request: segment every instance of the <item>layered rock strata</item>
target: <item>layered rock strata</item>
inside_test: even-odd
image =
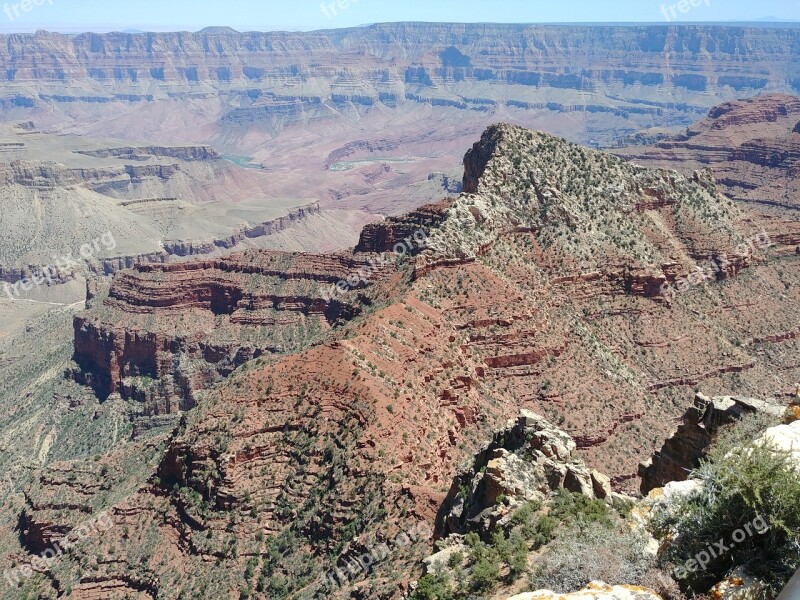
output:
[[[113,373],[118,385],[153,390],[152,412],[162,411],[160,386],[189,361],[216,372],[218,354],[203,355],[203,348],[223,346],[225,357],[245,348],[282,347],[286,353],[262,354],[198,396],[198,405],[183,416],[158,466],[135,491],[113,501],[116,534],[97,543],[98,568],[88,576],[76,568],[61,578],[89,598],[105,584],[147,579],[159,597],[202,596],[207,590],[255,589],[260,580],[265,594],[309,592],[314,597],[402,597],[415,567],[431,551],[430,541],[393,548],[391,560],[332,589],[318,578],[422,521],[432,524],[449,493],[458,467],[483,447],[485,439],[525,409],[536,412],[575,439],[567,454],[587,465],[592,495],[634,489],[637,464],[669,436],[693,381],[734,395],[753,396],[756,389],[795,390],[798,373],[795,330],[800,330],[800,262],[779,243],[749,256],[721,277],[693,283],[668,302],[659,299],[651,283],[683,277],[710,255],[730,254],[753,233],[748,215],[719,193],[705,173],[689,176],[642,167],[541,134],[502,124],[489,130],[468,162],[478,159],[477,187],[446,205],[428,232],[426,247],[376,276],[330,295],[330,285],[365,254],[323,256],[249,252],[229,261],[198,261],[162,269],[150,267],[119,275],[111,293],[98,296],[77,321],[95,329],[78,335],[87,366],[81,373]],[[494,481],[511,489],[527,480],[499,444]],[[328,296],[358,316],[331,320],[306,301]],[[574,466],[568,486],[589,491],[584,470]],[[170,565],[179,565],[186,577],[175,587]],[[133,344],[126,356],[127,341],[142,338],[167,344]],[[532,447],[545,465],[546,444]],[[592,476],[592,469],[607,473],[611,482]],[[116,557],[136,556],[134,565]],[[371,235],[376,248],[388,247]]]
[[[800,86],[793,62],[792,29],[772,27],[664,26],[593,27],[540,25],[486,25],[399,23],[343,30],[302,33],[270,32],[266,33],[207,30],[195,33],[89,34],[70,36],[41,31],[33,35],[4,36],[2,58],[10,91],[3,102],[8,109],[51,104],[63,106],[92,105],[101,110],[107,105],[137,105],[173,97],[204,99],[217,96],[230,99],[231,109],[223,118],[233,124],[319,117],[331,108],[351,107],[364,112],[379,106],[390,109],[410,103],[422,103],[481,114],[502,103],[518,107],[630,115],[658,115],[691,112],[695,103],[708,102],[702,95],[721,98],[767,90],[789,90]],[[657,101],[655,92],[682,97],[684,102]],[[36,81],[38,94],[33,94],[21,84]],[[745,64],[734,58],[743,53],[749,57]],[[668,69],[661,64],[662,56],[670,56]],[[514,90],[511,94],[496,94],[499,89]],[[65,81],[71,92],[62,91]]]
[[[103,398],[115,392],[144,403],[148,414],[169,413],[193,407],[197,390],[205,389],[246,362],[265,354],[296,351],[320,338],[332,324],[352,318],[362,310],[359,292],[364,282],[340,292],[333,286],[357,273],[369,271],[371,278],[382,279],[391,271],[391,262],[374,269],[369,255],[310,255],[261,252],[250,252],[216,260],[159,265],[143,264],[116,277],[105,297],[92,297],[93,310],[74,318],[76,379],[91,385]]]
[[[687,172],[710,166],[722,190],[733,199],[765,206],[774,206],[795,209],[800,205],[800,193],[796,175],[800,166],[800,136],[797,125],[800,120],[800,97],[786,94],[765,94],[754,98],[729,102],[711,110],[706,119],[693,125],[684,133],[648,146],[623,149],[618,152],[628,158],[649,166],[667,167]]]

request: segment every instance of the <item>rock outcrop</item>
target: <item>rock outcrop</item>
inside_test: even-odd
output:
[[[613,586],[600,582],[592,582],[582,590],[576,592],[563,594],[547,590],[543,590],[515,595],[507,600],[662,600],[661,596],[650,590],[634,586],[619,585]]]
[[[148,179],[154,179],[166,183],[180,171],[180,166],[176,164],[136,165],[123,165],[105,168],[81,169],[69,168],[62,164],[46,161],[14,161],[7,164],[0,164],[0,185],[7,186],[18,185],[42,191],[52,191],[59,187],[68,187],[82,185],[92,189],[124,188],[134,183],[141,183]]]
[[[178,159],[184,161],[202,161],[219,159],[220,155],[211,146],[172,146],[168,147],[160,146],[129,146],[121,147],[106,148],[95,150],[86,150],[76,151],[80,154],[97,158],[107,158],[112,157],[127,160],[142,161],[157,157],[166,157]]]
[[[778,418],[785,412],[783,406],[773,401],[765,401],[756,399],[735,397],[719,397],[711,398],[699,393],[695,397],[694,404],[683,416],[682,423],[675,432],[652,458],[640,465],[641,492],[646,495],[653,489],[662,487],[671,482],[685,481],[692,470],[698,467],[705,452],[715,439],[720,428],[733,424],[745,415],[762,412]]]
[[[610,479],[590,469],[575,454],[576,444],[570,436],[537,414],[523,410],[518,420],[509,422],[508,428],[495,434],[494,439],[476,455],[470,465],[456,477],[437,517],[436,533],[438,538],[475,531],[485,535],[495,530],[503,518],[513,513],[515,508],[526,502],[542,499],[551,492],[563,489],[590,497],[611,500]]]
[[[401,251],[404,253],[417,254],[426,247],[427,235],[428,231],[440,225],[446,217],[446,212],[452,202],[449,198],[436,203],[424,206],[401,217],[392,217],[383,222],[367,225],[362,231],[359,242],[355,249],[356,252],[365,252],[380,253]]]

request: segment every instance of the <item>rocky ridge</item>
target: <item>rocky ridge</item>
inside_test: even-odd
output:
[[[718,183],[727,196],[744,202],[795,209],[800,203],[800,191],[797,187],[795,176],[800,165],[800,136],[797,132],[797,126],[800,121],[800,97],[784,94],[765,94],[752,98],[733,101],[712,109],[706,119],[691,126],[682,134],[649,146],[623,149],[618,152],[623,156],[649,166],[660,166],[685,171],[711,166]]]
[[[157,469],[131,494],[114,503],[115,532],[97,542],[97,569],[85,576],[69,562],[58,581],[72,581],[75,598],[95,597],[109,586],[140,590],[142,581],[158,597],[202,596],[235,589],[276,593],[283,587],[321,597],[343,597],[355,590],[364,597],[395,598],[408,591],[396,572],[411,572],[430,548],[425,542],[400,549],[369,578],[355,577],[331,593],[316,576],[394,537],[416,520],[431,522],[450,491],[457,466],[483,446],[485,438],[526,407],[575,437],[575,452],[589,470],[604,468],[615,491],[632,489],[638,462],[671,434],[669,416],[680,417],[683,400],[697,382],[742,396],[780,385],[779,397],[797,377],[795,338],[785,333],[798,329],[798,260],[780,244],[741,258],[721,278],[692,286],[668,302],[658,297],[658,284],[693,269],[694,261],[732,252],[760,227],[719,193],[706,173],[687,177],[630,165],[614,157],[511,126],[492,127],[468,157],[466,171],[476,179],[457,200],[414,218],[432,219],[425,249],[404,258],[394,270],[342,295],[342,303],[357,302],[358,316],[331,323],[322,313],[305,312],[311,293],[352,265],[342,258],[251,251],[230,262],[196,261],[178,266],[140,268],[119,276],[107,297],[99,296],[76,322],[97,325],[79,336],[85,377],[114,370],[120,378],[172,378],[171,366],[232,333],[239,345],[224,348],[227,355],[265,337],[301,343],[287,354],[261,355],[196,397],[197,406],[183,416]],[[364,243],[379,249],[414,227],[400,218],[365,236]],[[232,320],[259,312],[262,300],[273,323],[250,333]],[[319,331],[319,338],[288,333],[280,319],[290,319],[289,330]],[[193,574],[180,589],[168,583],[177,572]],[[111,349],[123,370],[101,362]],[[123,352],[128,339],[135,340],[136,361]],[[153,413],[164,397],[155,385]],[[184,355],[179,340],[193,336]],[[147,365],[147,374],[135,373],[135,365]],[[338,259],[335,275],[323,273]]]

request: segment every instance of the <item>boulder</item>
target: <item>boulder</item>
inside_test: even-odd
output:
[[[567,468],[567,470],[563,485],[564,489],[574,493],[579,493],[591,498],[595,496],[593,481],[589,469],[582,465],[571,464]]]
[[[715,600],[760,600],[767,587],[763,582],[750,576],[740,567],[735,570],[727,579],[714,586],[710,592],[710,596]]]
[[[613,493],[611,485],[611,479],[607,476],[595,470],[591,470],[591,479],[595,497],[602,499],[606,499],[611,497]]]
[[[784,424],[790,424],[796,421],[800,420],[800,384],[798,384],[794,399],[787,409],[784,415]]]
[[[468,556],[469,550],[466,546],[460,543],[456,543],[443,549],[436,553],[424,559],[423,562],[425,566],[425,572],[428,573],[449,568],[449,564],[452,557],[459,554],[463,556]]]
[[[797,471],[800,472],[800,421],[796,421],[788,425],[780,425],[769,429],[759,438],[754,442],[758,446],[768,444],[777,448],[779,451],[787,453],[791,462]]]
[[[567,594],[562,594],[547,590],[536,591],[515,595],[507,600],[663,600],[661,596],[650,590],[636,586],[621,585],[617,586],[611,586],[601,582],[593,582],[580,591]]]
[[[800,402],[796,402],[788,406],[784,415],[784,424],[790,424],[800,420]]]

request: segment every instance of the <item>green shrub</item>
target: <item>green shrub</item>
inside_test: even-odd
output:
[[[500,567],[501,561],[499,553],[492,547],[486,546],[482,546],[480,552],[476,553],[476,559],[471,571],[471,585],[473,590],[477,592],[487,592],[493,589],[499,581],[500,577]]]
[[[452,569],[456,569],[462,565],[464,558],[463,554],[460,552],[455,552],[449,557],[448,562],[448,567]]]
[[[776,416],[765,413],[754,413],[756,414],[747,415],[734,424],[723,428],[718,434],[715,442],[710,450],[709,454],[722,452],[723,455],[732,450],[751,445],[753,441],[759,437],[769,428],[780,424],[780,419]]]
[[[768,446],[752,447],[753,421],[748,421],[739,429],[722,436],[709,452],[706,460],[692,476],[704,483],[701,493],[674,502],[668,509],[655,516],[654,523],[657,535],[677,534],[664,558],[681,567],[710,548],[720,555],[710,560],[705,569],[691,571],[684,569],[679,573],[683,587],[692,591],[704,591],[721,579],[736,565],[745,565],[751,574],[764,580],[774,593],[780,591],[800,565],[800,478],[792,466],[786,454]],[[732,544],[734,533],[749,529],[743,541]],[[727,550],[717,552],[720,540]],[[762,518],[768,529],[761,527]]]
[[[503,546],[503,551],[501,555],[502,560],[508,565],[510,572],[510,579],[513,581],[527,570],[529,545],[523,535],[520,531],[513,531]]]
[[[427,574],[419,580],[417,588],[411,595],[411,600],[453,600],[453,595],[451,583],[447,574],[437,570],[436,572]]]
[[[559,524],[557,519],[549,515],[544,515],[538,514],[542,507],[542,502],[529,502],[517,510],[510,521],[511,528],[519,528],[523,536],[535,551],[554,540],[554,533]]]
[[[537,518],[536,521],[523,528],[523,533],[531,542],[533,549],[537,550],[553,541],[556,529],[559,525],[558,520],[548,515],[542,515]]]
[[[584,495],[560,490],[553,501],[549,515],[561,522],[567,527],[575,525],[582,528],[590,524],[596,523],[608,528],[613,527],[612,514],[607,504],[601,500],[591,499]]]

